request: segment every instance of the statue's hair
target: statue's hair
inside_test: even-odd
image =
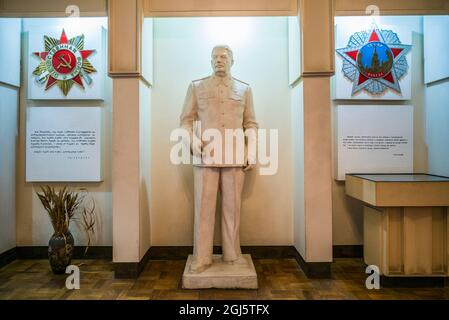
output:
[[[227,50],[230,56],[231,60],[233,60],[233,52],[231,48],[227,45],[216,45],[212,50],[212,54],[214,50],[219,49],[223,49]]]

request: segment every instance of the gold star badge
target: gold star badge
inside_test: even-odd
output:
[[[60,39],[52,38],[48,36],[44,36],[44,40],[45,52],[34,52],[33,54],[40,59],[40,63],[33,72],[33,75],[36,76],[36,81],[40,84],[45,84],[45,90],[49,90],[56,83],[66,97],[74,83],[84,89],[83,79],[87,84],[91,84],[92,80],[89,74],[97,71],[87,59],[96,50],[84,50],[84,34],[70,39],[68,39],[63,29]]]

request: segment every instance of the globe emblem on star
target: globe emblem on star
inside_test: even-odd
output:
[[[411,45],[402,44],[397,33],[392,30],[381,29],[373,22],[371,28],[353,33],[349,38],[346,47],[342,48],[336,49],[337,54],[343,59],[342,70],[343,76],[352,82],[352,88],[351,97],[362,91],[377,99],[389,89],[402,96],[401,88],[399,81],[407,75],[409,67],[406,56],[412,49]]]
[[[385,44],[381,42],[370,42],[363,46],[359,51],[357,57],[357,63],[360,73],[367,77],[371,79],[375,79],[382,78],[389,74],[393,66],[394,60],[394,56],[390,48]]]

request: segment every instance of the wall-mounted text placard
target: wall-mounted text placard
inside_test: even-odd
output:
[[[76,181],[97,182],[102,180],[101,167],[101,107],[32,107],[27,109],[26,146],[26,182],[49,182],[53,181],[64,182]]]
[[[413,106],[355,106],[337,106],[337,180],[345,180],[345,173],[413,173]]]

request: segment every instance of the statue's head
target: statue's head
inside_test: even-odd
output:
[[[215,75],[223,77],[230,75],[230,70],[233,64],[233,53],[229,46],[225,45],[218,45],[213,48],[211,56],[212,59],[211,62]]]

